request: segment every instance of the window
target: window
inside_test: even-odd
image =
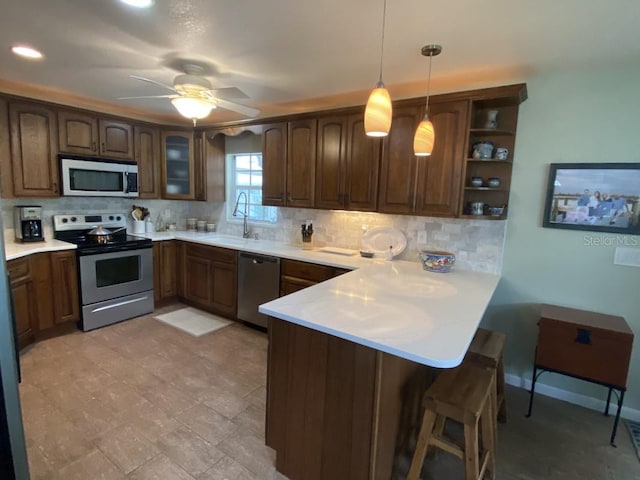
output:
[[[236,153],[227,156],[230,174],[229,183],[229,194],[227,200],[227,219],[230,220],[234,218],[232,215],[234,207],[239,195],[243,192],[247,195],[248,203],[248,219],[253,221],[273,223],[277,222],[277,208],[270,206],[262,206],[262,153]],[[244,196],[239,203],[239,211],[244,211]],[[235,218],[242,218],[242,214]]]

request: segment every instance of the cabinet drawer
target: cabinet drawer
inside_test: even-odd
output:
[[[536,364],[541,367],[548,368],[603,383],[625,388],[633,340],[633,336],[620,332],[598,328],[591,325],[584,325],[545,318],[541,318],[538,344],[536,354]]]
[[[7,262],[7,268],[12,284],[16,282],[20,281],[30,276],[30,266],[28,257],[19,259],[11,260]]]
[[[193,257],[201,257],[218,263],[237,264],[237,252],[234,250],[218,247],[210,246],[187,244],[186,247],[186,255]]]
[[[284,276],[296,277],[317,282],[321,282],[326,280],[335,276],[335,269],[331,267],[290,260],[282,260],[281,265],[281,275]]]

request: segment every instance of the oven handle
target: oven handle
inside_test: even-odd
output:
[[[146,296],[130,300],[124,301],[118,303],[96,308],[91,311],[93,312],[97,312],[114,308],[142,301],[147,300],[148,297],[145,295]]]
[[[119,245],[111,247],[107,244],[104,244],[100,246],[78,249],[76,254],[79,256],[86,256],[98,254],[116,252],[138,250],[148,249],[152,248],[152,243],[145,245]]]

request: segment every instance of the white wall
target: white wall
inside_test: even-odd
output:
[[[530,379],[537,333],[537,322],[541,303],[561,305],[623,316],[636,334],[625,405],[640,412],[640,268],[613,265],[614,246],[585,246],[584,234],[613,239],[621,238],[613,234],[542,228],[542,216],[549,163],[574,162],[640,162],[640,67],[612,70],[583,71],[543,76],[527,80],[529,99],[521,106],[511,192],[503,269],[503,277],[483,323],[508,333],[506,369],[511,374]],[[575,393],[606,400],[606,389],[557,375],[548,373],[539,378],[541,382]],[[640,246],[640,236],[628,236],[620,240]]]

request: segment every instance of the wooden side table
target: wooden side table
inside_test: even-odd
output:
[[[529,406],[527,417],[531,415],[536,381],[541,374],[547,371],[562,374],[608,387],[607,403],[604,414],[608,416],[612,391],[616,391],[618,406],[610,440],[611,445],[615,446],[614,442],[627,384],[627,379],[634,335],[623,317],[551,305],[543,305],[539,325],[539,334],[535,357]]]

